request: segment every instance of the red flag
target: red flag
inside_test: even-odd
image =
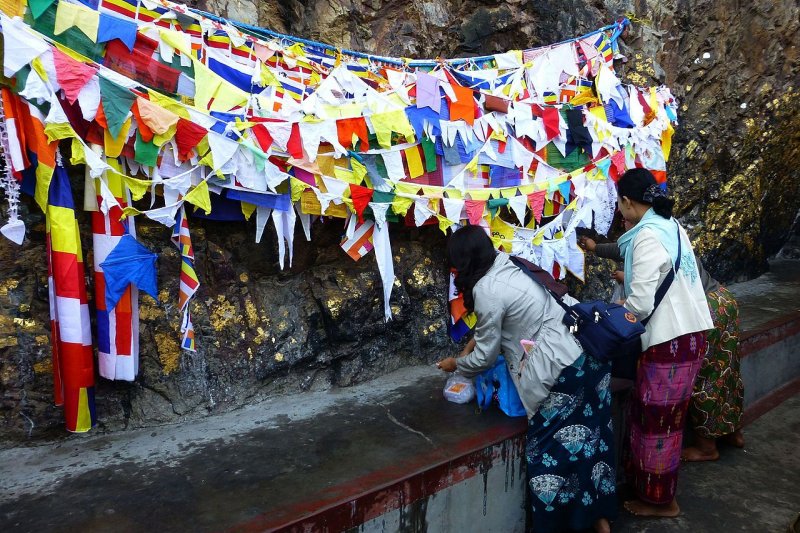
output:
[[[363,214],[367,206],[372,199],[373,193],[373,189],[353,184],[350,184],[351,198],[360,223],[364,223]]]

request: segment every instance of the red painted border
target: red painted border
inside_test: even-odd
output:
[[[740,336],[740,353],[742,358],[747,357],[763,349],[784,339],[795,335],[800,334],[800,311],[795,311],[768,322],[754,329],[743,332]]]
[[[288,531],[306,531],[303,526],[313,525],[312,531],[319,531],[322,525],[333,531],[342,531],[359,525],[371,519],[414,502],[476,475],[485,469],[497,457],[493,455],[493,447],[511,441],[517,445],[524,442],[524,436],[527,420],[520,418],[510,418],[501,425],[462,441],[446,449],[439,448],[419,455],[410,461],[379,470],[334,487],[323,497],[300,502],[277,511],[259,515],[248,521],[234,526],[228,531],[235,532]]]
[[[800,376],[792,381],[786,384],[758,400],[746,409],[743,415],[743,425],[747,426],[788,399],[800,393]]]

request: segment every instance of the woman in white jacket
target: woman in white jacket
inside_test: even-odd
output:
[[[455,285],[463,295],[465,307],[477,315],[474,337],[461,357],[444,359],[438,364],[441,369],[451,372],[457,369],[468,378],[493,367],[499,353],[504,355],[509,372],[529,417],[526,448],[527,472],[533,532],[544,533],[593,528],[600,533],[609,532],[609,523],[617,514],[613,436],[611,421],[610,365],[601,363],[584,354],[573,336],[562,322],[564,311],[540,284],[545,285],[570,303],[574,302],[550,275],[534,267],[530,270],[539,282],[535,282],[504,253],[496,252],[486,231],[478,226],[467,226],[455,232],[447,245],[450,264],[456,270]],[[521,340],[532,341],[532,346],[526,353],[521,344]]]
[[[633,227],[618,240],[625,264],[625,307],[640,320],[652,315],[642,339],[642,353],[639,359],[630,415],[630,455],[625,466],[629,481],[637,493],[638,499],[626,502],[625,506],[630,512],[642,516],[677,516],[679,509],[675,497],[685,419],[694,383],[706,349],[705,331],[714,328],[689,238],[671,214],[673,203],[648,170],[639,168],[627,171],[618,182],[618,205],[624,218]],[[655,297],[657,289],[677,263],[680,254],[680,263],[673,280],[660,304],[655,308]]]

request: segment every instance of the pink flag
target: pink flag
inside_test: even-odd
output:
[[[544,206],[545,198],[547,191],[543,190],[528,194],[528,201],[532,212],[537,223],[537,224],[541,222],[542,213]]]
[[[74,59],[55,48],[52,48],[57,80],[59,84],[63,89],[68,100],[71,104],[75,103],[81,90],[97,72],[95,68]]]
[[[486,202],[483,200],[466,200],[465,205],[467,216],[470,224],[475,225],[480,225],[480,222],[484,215]]]

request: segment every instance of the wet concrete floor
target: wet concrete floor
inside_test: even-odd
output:
[[[745,429],[746,447],[742,450],[729,447],[721,447],[721,459],[715,462],[683,464],[679,475],[677,499],[682,513],[675,519],[649,519],[637,518],[622,512],[612,531],[623,533],[676,533],[681,532],[704,533],[740,532],[765,533],[786,533],[789,525],[800,513],[800,455],[797,450],[800,443],[800,395],[796,395],[763,416]]]

